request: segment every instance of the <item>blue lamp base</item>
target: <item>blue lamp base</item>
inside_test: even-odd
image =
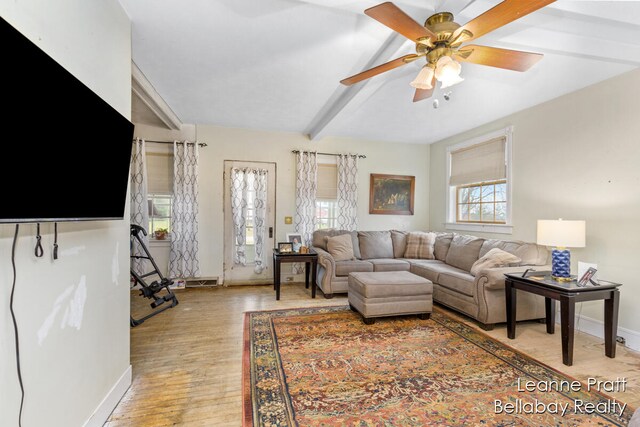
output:
[[[552,249],[552,279],[559,281],[568,281],[572,280],[570,273],[570,251],[567,249]]]

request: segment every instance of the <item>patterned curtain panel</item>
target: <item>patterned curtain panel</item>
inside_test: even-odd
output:
[[[316,227],[316,210],[317,174],[317,152],[310,152],[301,151],[296,154],[296,202],[295,231],[299,233],[302,237],[302,243],[306,246],[310,246],[313,233]],[[304,264],[296,263],[292,264],[293,274],[299,274],[304,272]]]
[[[245,246],[246,240],[246,222],[248,199],[247,201],[249,175],[244,168],[232,168],[231,173],[231,202],[233,225],[234,243],[234,251],[233,256],[234,264],[246,266],[246,250]]]
[[[254,260],[255,265],[254,272],[260,275],[266,267],[264,252],[267,194],[267,181],[268,171],[264,169],[232,168],[231,173],[231,202],[233,223],[234,245],[234,264],[246,266],[246,228],[248,216],[247,211],[248,207],[252,206],[254,214],[253,218],[254,248],[255,253]]]
[[[147,179],[145,145],[145,141],[140,139],[136,139],[131,159],[130,178],[130,223],[140,225],[146,230],[149,225],[149,217],[147,195]],[[137,260],[132,258],[131,261],[132,267],[138,274],[142,274],[146,273],[147,261],[142,259]],[[142,250],[137,240],[133,240],[132,255],[146,255]],[[148,246],[148,236],[141,236],[142,240]]]
[[[170,277],[179,278],[198,277],[199,273],[198,246],[198,224],[197,220],[198,208],[198,143],[180,143],[174,141],[174,195],[173,199],[171,241],[169,268]]]
[[[301,234],[304,246],[310,246],[312,239],[312,235],[316,227],[316,206],[315,208],[317,185],[317,152],[311,152],[299,151],[296,156],[296,202],[295,231]]]
[[[358,223],[357,218],[357,192],[358,154],[340,154],[337,158],[338,180],[338,187],[337,191],[338,201],[338,225],[340,229],[349,230],[357,230]]]
[[[254,207],[255,211],[254,220],[255,259],[255,264],[254,273],[259,274],[268,267],[264,255],[264,248],[266,225],[267,186],[268,178],[268,171],[265,169],[259,169],[254,171]]]

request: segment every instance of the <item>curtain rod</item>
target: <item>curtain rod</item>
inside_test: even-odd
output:
[[[339,156],[341,154],[333,153],[328,153],[320,152],[316,152],[316,154],[323,155],[335,156]],[[292,153],[296,154],[300,153],[300,150],[292,150]],[[366,155],[357,155],[358,158],[366,158]]]
[[[162,144],[172,144],[175,142],[173,141],[165,141],[149,140],[145,139],[145,142],[155,143]],[[196,143],[201,147],[207,147],[208,145],[209,144],[203,143],[198,143],[200,142]],[[179,145],[184,144],[184,142],[178,142]],[[186,143],[189,145],[195,143],[190,142]],[[133,142],[137,141],[135,140],[137,139],[133,139]],[[138,139],[142,139],[144,138],[140,138]]]

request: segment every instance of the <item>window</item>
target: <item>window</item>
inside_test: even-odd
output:
[[[492,232],[509,234],[512,230],[511,223],[511,164],[510,160],[512,127],[462,143],[447,147],[447,228],[455,230]]]
[[[317,176],[316,209],[316,229],[337,228],[338,207],[337,196],[337,165],[334,163],[318,163]],[[335,161],[335,158],[329,159]]]
[[[457,207],[456,212],[457,222],[478,223],[487,223],[506,224],[506,180],[496,181],[465,185],[456,187],[457,198]]]
[[[337,211],[338,205],[337,200],[316,200],[316,228],[318,229],[337,228]]]
[[[149,225],[149,234],[152,235],[158,228],[166,228],[170,234],[171,231],[171,222],[172,200],[173,196],[168,194],[148,194]]]
[[[147,146],[146,158],[147,162],[148,212],[149,210],[149,226],[148,231],[150,236],[153,237],[153,233],[160,228],[166,228],[170,234],[171,230],[171,222],[173,191],[173,166],[174,158],[171,152],[172,148],[167,146],[153,147]]]

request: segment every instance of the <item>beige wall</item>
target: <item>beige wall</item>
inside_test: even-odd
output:
[[[513,124],[513,236],[496,235],[492,237],[536,241],[536,219],[585,219],[587,224],[587,248],[572,250],[573,272],[578,260],[598,263],[600,277],[625,284],[621,289],[620,326],[640,332],[640,282],[638,278],[638,264],[640,233],[640,69],[520,112],[432,145],[430,169],[430,225],[432,229],[443,230],[445,220],[445,151],[448,146]],[[581,314],[602,321],[602,302],[585,303]]]
[[[130,383],[129,338],[128,220],[104,222],[64,223],[59,225],[60,258],[54,262],[51,257],[53,224],[44,224],[42,228],[45,257],[36,259],[33,253],[36,227],[32,224],[21,224],[16,254],[17,276],[14,306],[19,327],[22,371],[26,395],[23,419],[23,426],[61,426],[101,425]],[[102,2],[30,0],[0,0],[0,15],[7,20],[125,116],[130,118],[131,44],[130,21],[116,0]],[[0,424],[16,427],[20,401],[14,350],[14,333],[8,306],[12,280],[10,256],[14,225],[0,225]],[[64,122],[54,124],[58,128],[73,133],[73,116]],[[30,131],[24,128],[26,139]],[[44,122],[36,125],[54,125]],[[10,64],[19,67],[20,62]],[[70,322],[70,316],[78,323]]]
[[[294,225],[284,225],[284,216],[295,216],[295,155],[290,152],[294,149],[315,150],[323,152],[357,152],[368,157],[359,161],[359,226],[360,230],[399,229],[426,229],[429,223],[428,202],[429,185],[428,181],[429,147],[424,145],[398,144],[340,138],[326,138],[319,142],[310,141],[304,134],[262,131],[198,125],[197,129],[197,140],[209,146],[200,150],[200,225],[199,223],[201,276],[223,276],[224,241],[223,188],[223,160],[267,161],[277,163],[276,238],[282,240],[288,232],[294,232]],[[368,215],[369,193],[369,173],[416,175],[415,216]],[[168,131],[137,125],[136,134],[142,137],[171,137]]]

